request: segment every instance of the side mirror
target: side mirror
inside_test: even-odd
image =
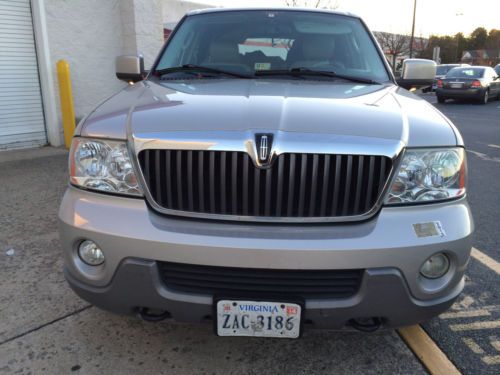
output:
[[[416,88],[420,87],[431,86],[435,78],[436,72],[436,68],[437,64],[433,60],[419,59],[406,59],[403,63],[402,73],[401,77],[397,79],[398,85],[406,89]]]
[[[125,55],[123,56],[118,56],[115,63],[116,73],[116,77],[121,80],[128,82],[137,82],[143,80],[145,75],[144,64],[144,60],[142,56]]]

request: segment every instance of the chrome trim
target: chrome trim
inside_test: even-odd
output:
[[[400,141],[369,137],[349,136],[329,134],[287,132],[281,131],[274,132],[260,129],[255,131],[218,131],[196,132],[140,133],[132,134],[129,138],[129,151],[134,155],[132,159],[139,184],[150,206],[156,211],[163,214],[194,218],[233,221],[280,223],[314,223],[347,222],[367,220],[376,214],[381,207],[399,166],[404,144]],[[380,156],[386,156],[392,160],[392,167],[386,182],[374,206],[367,212],[361,215],[330,217],[272,217],[201,213],[195,212],[167,209],[157,204],[151,195],[141,168],[138,161],[138,154],[145,149],[235,151],[246,152],[257,167],[266,168],[260,165],[255,142],[255,133],[268,133],[274,136],[270,158],[269,167],[276,156],[285,153],[305,153]]]

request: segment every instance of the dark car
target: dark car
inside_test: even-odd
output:
[[[500,64],[497,64],[494,69],[498,76],[500,76]]]
[[[500,78],[493,68],[480,66],[473,66],[471,67],[460,67],[454,68],[448,72],[444,78],[438,80],[436,93],[437,99],[439,103],[444,103],[446,99],[475,99],[481,103],[486,104],[490,98],[500,98]]]
[[[471,65],[467,64],[441,64],[436,67],[436,73],[434,81],[432,87],[432,91],[435,91],[437,87],[437,83],[438,79],[441,79],[445,77],[448,72],[452,69],[456,67],[468,67]]]

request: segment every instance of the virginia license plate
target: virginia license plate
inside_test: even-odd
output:
[[[463,84],[464,83],[450,83],[450,87],[453,88],[462,88]]]
[[[219,300],[216,305],[217,313],[217,334],[220,336],[248,336],[263,337],[286,338],[298,338],[300,335],[301,323],[301,305],[293,303],[281,302],[271,302],[236,300]]]

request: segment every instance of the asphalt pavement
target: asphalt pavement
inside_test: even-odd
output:
[[[466,285],[462,294],[449,312],[424,324],[424,329],[459,369],[465,374],[500,374],[500,283],[499,274],[472,257],[466,275]],[[470,102],[448,101],[444,104],[437,104],[435,96],[430,94],[422,96],[432,103],[454,123],[460,131],[466,144],[468,163],[468,197],[475,223],[475,233],[473,246],[498,262],[500,261],[500,101],[491,101],[485,105]]]
[[[67,151],[59,149],[43,148],[38,150],[1,152],[0,158],[0,374],[59,373],[93,374],[156,373],[187,374],[322,374],[388,373],[409,374],[426,373],[423,367],[394,330],[382,331],[372,334],[307,330],[301,340],[295,340],[214,337],[210,326],[143,322],[132,317],[117,316],[100,310],[79,299],[69,288],[64,280],[57,231],[57,209],[66,185]],[[471,258],[464,293],[448,312],[422,326],[463,374],[500,374],[500,305],[498,273],[475,258]],[[470,103],[449,103],[436,106],[460,128],[468,147],[469,177],[469,198],[476,225],[474,247],[498,262],[500,258],[500,102],[496,101],[483,106]],[[434,95],[424,95],[425,99],[435,103]]]

